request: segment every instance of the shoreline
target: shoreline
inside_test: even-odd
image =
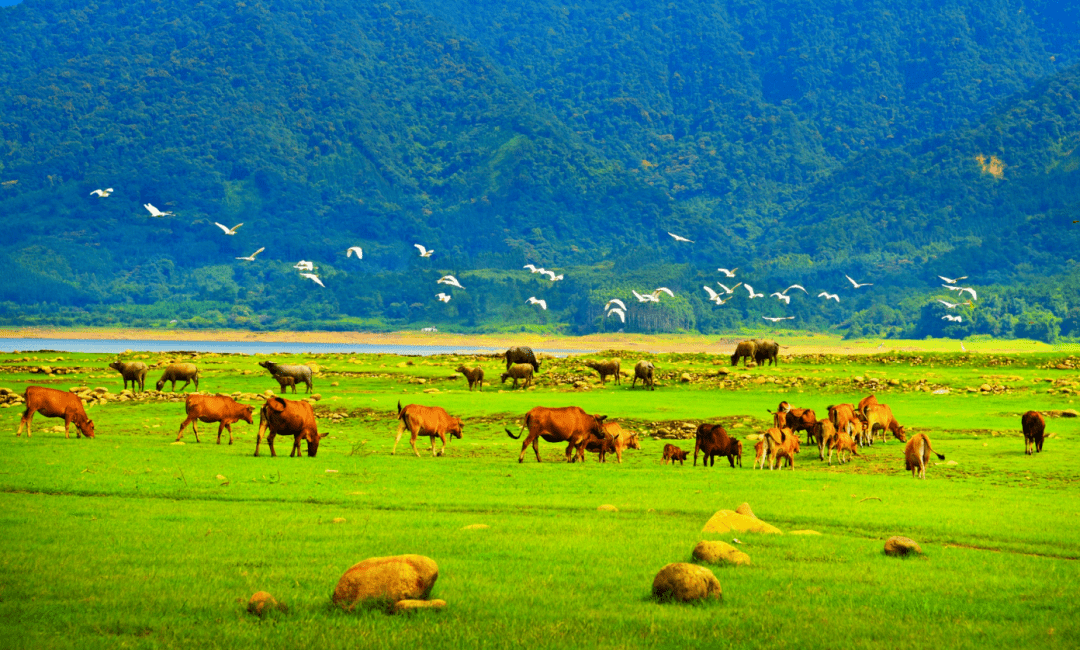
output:
[[[510,334],[460,334],[440,332],[399,331],[386,333],[358,332],[288,331],[258,332],[238,330],[168,330],[125,328],[0,328],[0,338],[35,339],[125,340],[299,343],[373,345],[434,346],[468,348],[473,347],[500,349],[521,345],[559,351],[583,350],[597,352],[614,349],[655,353],[694,353],[731,354],[737,341],[762,335],[739,334],[707,336],[696,334],[595,334],[580,336],[545,335],[532,333]],[[843,340],[838,336],[797,332],[786,337],[781,332],[766,335],[781,340],[788,354],[870,354],[893,351],[913,352],[926,351],[961,352],[959,340]],[[1027,340],[993,340],[964,341],[967,352],[991,353],[1057,352],[1070,353],[1080,352],[1080,346],[1073,344],[1053,345]]]

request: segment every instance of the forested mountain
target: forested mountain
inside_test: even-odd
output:
[[[7,235],[0,244],[0,322],[177,326],[396,328],[430,323],[470,330],[538,325],[584,332],[619,326],[601,314],[605,300],[668,285],[678,295],[657,305],[631,306],[626,327],[640,331],[758,327],[763,315],[795,315],[799,327],[848,328],[854,333],[1053,335],[1077,332],[1076,208],[1080,9],[1047,0],[700,2],[417,0],[396,2],[224,2],[27,0],[0,12],[0,224]],[[875,284],[825,307],[816,298],[708,303],[700,286],[718,281],[717,266],[740,266],[739,278],[771,291],[796,281],[829,291],[846,288],[845,272]],[[964,324],[943,328],[930,294],[936,274],[962,273],[985,290]],[[465,287],[446,305],[433,299],[442,274],[455,273]],[[567,279],[554,284],[520,269],[527,261],[559,270]],[[298,276],[293,263],[313,259],[325,290]],[[548,299],[547,313],[523,304],[531,294]],[[214,223],[244,223],[235,236],[224,236]],[[162,219],[149,217],[144,202],[176,214]],[[416,256],[417,241],[437,251],[431,259]],[[344,257],[353,244],[364,247],[364,260]],[[107,199],[89,196],[91,189],[115,187]],[[266,247],[254,263],[236,259]],[[677,244],[667,231],[695,240]]]

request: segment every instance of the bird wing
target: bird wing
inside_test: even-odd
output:
[[[540,305],[542,309],[546,310],[547,308],[546,301],[541,299],[541,300],[536,301],[538,302],[536,303]]]
[[[152,216],[157,216],[161,214],[159,210],[156,207],[149,203],[144,204],[144,208],[148,210]]]
[[[654,289],[654,294],[658,294],[660,292],[664,292],[668,294],[669,296],[674,297],[674,294],[669,288],[665,287],[661,287],[655,290]]]
[[[222,224],[215,221],[215,225],[219,227],[221,229],[227,234],[228,234],[232,231],[228,228]]]
[[[963,288],[959,290],[959,294],[964,294],[962,293],[966,292],[970,293],[973,299],[977,300],[977,296],[975,290],[971,288]]]
[[[92,195],[96,195],[100,196],[103,194],[102,190],[98,189],[96,189],[89,194]]]
[[[712,288],[706,285],[702,287],[708,294],[710,300],[717,299],[718,295]]]
[[[798,284],[794,284],[781,292],[785,294],[792,289],[796,288],[803,291],[804,293],[808,293],[806,289],[802,286]]]
[[[947,285],[941,285],[944,287],[950,290],[957,291],[961,291],[961,289],[962,288],[953,286]]]
[[[952,303],[939,299],[937,301],[942,304],[951,309],[957,306],[957,304]]]
[[[235,233],[236,230],[240,227],[244,225],[242,222],[237,224],[230,229],[231,232]]]
[[[418,249],[419,253],[422,255],[426,252],[426,248],[422,245],[418,244],[414,244],[414,247]]]
[[[859,284],[849,276],[845,274],[845,276],[849,281],[855,288],[858,288]]]
[[[948,284],[953,284],[957,281],[956,280],[950,279],[944,276],[938,276],[938,277]]]
[[[618,305],[622,310],[626,310],[626,305],[621,300],[617,299],[613,299],[608,302],[609,305],[613,303]]]
[[[617,313],[622,323],[625,323],[625,313],[621,310],[612,310],[611,314],[612,313]]]
[[[523,269],[525,269],[529,270],[534,273],[535,273],[536,269],[535,265],[529,264],[523,265]]]
[[[646,298],[634,290],[632,290],[633,295],[640,301],[638,302],[645,302]]]
[[[751,285],[747,284],[742,285],[748,290],[750,296],[753,297],[755,293]]]

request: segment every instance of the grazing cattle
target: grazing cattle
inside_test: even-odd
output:
[[[905,465],[906,469],[911,471],[913,478],[925,479],[925,471],[926,465],[929,459],[929,454],[934,453],[940,460],[944,460],[945,456],[934,451],[931,446],[930,440],[926,434],[919,433],[914,435],[907,443],[905,447]]]
[[[860,400],[857,406],[857,413],[861,414],[866,406],[878,404],[879,403],[875,395],[872,394]]]
[[[885,433],[886,429],[902,442],[906,440],[903,426],[899,425],[893,415],[890,406],[882,404],[869,404],[862,412],[866,430],[871,445],[873,444],[874,432],[878,429],[882,430],[881,438],[883,443],[886,439]]]
[[[537,360],[533,351],[530,347],[520,346],[515,346],[508,349],[503,355],[506,361],[506,367],[508,371],[513,364],[530,364],[535,372],[539,372],[541,362]]]
[[[260,424],[254,456],[258,456],[259,445],[265,432],[269,431],[267,438],[272,457],[276,456],[274,445],[275,435],[292,436],[294,440],[290,456],[301,457],[300,440],[304,439],[307,443],[307,454],[310,459],[316,456],[320,440],[325,434],[319,435],[313,409],[310,403],[300,400],[288,400],[278,397],[268,397],[260,412]]]
[[[654,365],[650,361],[642,360],[636,363],[634,370],[635,374],[632,384],[632,388],[636,386],[636,381],[640,378],[643,382],[643,387],[647,387],[651,390],[655,389],[654,375],[655,371]]]
[[[765,449],[765,454],[771,470],[778,466],[779,461],[786,458],[790,466],[794,469],[794,454],[800,451],[799,439],[790,429],[774,427],[767,430],[764,435]]]
[[[294,377],[282,375],[277,375],[273,377],[278,381],[280,393],[281,392],[286,394],[288,386],[292,388],[292,393],[297,393],[295,383],[296,381]]]
[[[302,383],[306,384],[306,393],[311,393],[313,386],[313,373],[311,368],[306,365],[287,365],[279,364],[269,361],[264,361],[257,364],[270,372],[270,374],[276,378],[279,376],[288,376],[294,378],[294,393],[295,391],[295,384]]]
[[[622,454],[626,449],[640,449],[639,437],[637,433],[626,433],[617,422],[604,422],[603,428],[604,434],[603,440],[590,435],[586,443],[586,451],[594,451],[599,453],[599,462],[606,462],[606,454],[613,452],[617,455],[617,462],[621,464]]]
[[[763,469],[765,461],[767,457],[767,443],[764,437],[756,443],[754,447],[755,451],[755,458],[754,469],[759,469],[759,464],[761,469]]]
[[[416,447],[417,436],[427,436],[430,438],[432,457],[444,455],[447,442],[447,433],[452,437],[462,438],[463,428],[461,419],[457,417],[451,417],[442,407],[432,407],[415,404],[411,404],[402,408],[399,400],[398,405],[398,416],[399,424],[392,455],[396,454],[396,449],[404,430],[408,429],[411,434],[410,443],[417,457],[421,456]],[[435,440],[436,436],[442,440],[442,446],[436,455],[435,446]]]
[[[734,366],[738,365],[739,360],[742,359],[745,367],[748,362],[752,360],[756,362],[756,343],[752,340],[747,340],[739,343],[731,357],[731,365]]]
[[[824,450],[830,448],[834,438],[838,435],[837,430],[830,419],[818,420],[814,426],[813,437],[816,438],[819,450],[819,460],[825,460],[824,454]]]
[[[698,427],[695,435],[694,466],[696,466],[699,450],[703,455],[703,467],[715,465],[715,456],[726,457],[730,464],[733,469],[737,460],[741,468],[741,443],[730,437],[722,425],[702,423]]]
[[[501,374],[501,383],[505,383],[508,378],[513,378],[513,389],[517,388],[519,379],[524,380],[523,389],[532,384],[534,368],[527,364],[514,364],[509,368],[508,372]]]
[[[197,442],[199,438],[196,426],[197,421],[208,423],[219,422],[219,427],[216,444],[220,444],[223,430],[227,429],[229,433],[229,445],[233,444],[231,424],[243,420],[249,424],[253,424],[253,406],[237,403],[232,397],[223,395],[212,395],[189,394],[185,399],[186,419],[181,423],[176,440],[179,441],[185,428],[191,423]]]
[[[1022,415],[1022,429],[1025,440],[1025,452],[1028,456],[1033,454],[1032,448],[1034,443],[1035,452],[1041,452],[1043,444],[1045,432],[1045,421],[1039,412],[1033,411],[1028,411]]]
[[[484,376],[484,370],[479,366],[472,369],[466,368],[463,363],[457,367],[455,371],[462,374],[467,380],[470,392],[475,387],[482,391]]]
[[[607,415],[590,415],[579,407],[550,408],[538,406],[530,410],[525,416],[517,437],[507,428],[506,433],[515,440],[521,438],[521,432],[527,427],[529,432],[523,443],[519,458],[519,463],[523,462],[527,448],[532,444],[537,462],[541,462],[538,446],[539,438],[552,443],[567,442],[566,461],[570,461],[572,453],[577,449],[577,458],[584,461],[584,447],[589,437],[604,438],[603,425]]]
[[[866,423],[857,416],[848,422],[845,433],[855,441],[860,446],[868,446],[869,442],[867,432]]]
[[[172,381],[171,390],[175,392],[175,383],[180,380],[186,381],[181,388],[181,393],[189,384],[194,383],[194,390],[198,392],[199,380],[199,371],[196,365],[191,363],[175,363],[167,366],[162,376],[156,384],[156,390],[161,391],[167,381]]]
[[[830,466],[834,450],[837,454],[838,460],[840,464],[844,464],[850,460],[851,455],[858,456],[857,446],[854,440],[848,435],[847,431],[842,430],[829,440],[828,447],[829,448],[828,461]],[[845,461],[844,454],[846,451],[848,456]]]
[[[673,464],[676,460],[682,465],[686,459],[687,455],[686,451],[672,444],[665,444],[663,451],[663,455],[662,464]]]
[[[614,375],[616,384],[621,384],[620,367],[620,360],[616,359],[609,359],[611,360],[593,361],[589,360],[584,362],[584,365],[597,371],[600,377],[602,385],[604,384],[607,376]]]
[[[843,404],[831,405],[827,407],[829,419],[837,431],[842,430],[847,430],[847,424],[856,418],[854,407],[850,404],[844,403]]]
[[[814,427],[817,422],[816,414],[812,409],[802,408],[792,408],[788,402],[782,401],[778,406],[777,412],[767,411],[773,415],[775,428],[787,428],[796,434],[800,431],[807,431],[809,445],[813,443]]]
[[[95,437],[94,423],[87,416],[81,400],[73,393],[45,387],[35,386],[29,386],[24,393],[25,410],[21,418],[17,432],[17,436],[21,436],[22,429],[25,425],[28,438],[32,436],[32,420],[35,413],[39,412],[45,417],[64,418],[65,437],[69,439],[70,423],[75,422],[77,429],[77,437],[84,436],[91,438]]]
[[[116,361],[108,365],[108,367],[117,371],[122,375],[125,391],[130,380],[133,390],[137,389],[136,393],[145,391],[145,379],[148,372],[148,366],[141,361],[129,362]]]
[[[780,347],[775,341],[760,339],[756,339],[752,341],[755,344],[754,357],[755,362],[760,366],[764,366],[767,361],[771,365],[778,365],[778,355]]]

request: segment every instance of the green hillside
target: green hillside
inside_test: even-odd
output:
[[[693,2],[669,6],[624,2],[493,2],[485,1],[208,3],[30,0],[0,10],[0,224],[7,235],[0,246],[0,323],[272,328],[395,328],[434,324],[466,330],[535,327],[580,332],[623,326],[602,317],[605,300],[667,285],[677,298],[629,310],[627,330],[758,328],[762,315],[795,315],[799,327],[881,333],[1007,336],[1045,320],[1043,339],[1072,331],[1069,309],[1078,304],[1071,253],[1076,247],[1075,154],[1080,11],[1048,1],[860,2]],[[875,284],[826,307],[818,300],[706,302],[700,285],[716,283],[716,266],[740,266],[740,278],[770,292],[794,282],[831,291],[846,288],[845,272]],[[925,311],[937,273],[969,274],[988,296],[964,323],[942,330],[939,314]],[[433,298],[442,274],[454,273],[466,288],[445,305]],[[527,261],[559,270],[567,279],[553,284],[520,269]],[[292,267],[300,259],[315,261],[325,290],[298,276]],[[149,218],[144,202],[176,214],[164,219]],[[548,300],[546,313],[523,304],[531,294]],[[213,223],[245,224],[228,238]],[[432,258],[417,258],[414,242],[437,251]],[[363,261],[344,257],[354,244],[364,247]],[[254,263],[235,260],[261,247],[267,248]],[[107,200],[89,196],[92,189],[116,189]],[[687,235],[695,244],[677,244],[666,232]]]

